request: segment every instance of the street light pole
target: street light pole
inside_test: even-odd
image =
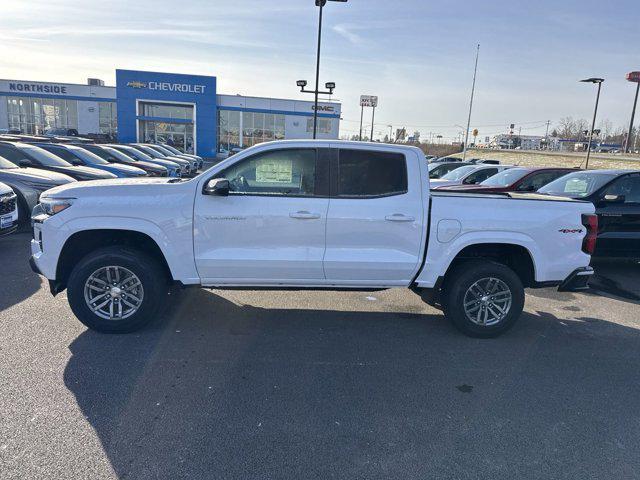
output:
[[[317,117],[318,101],[319,79],[320,58],[321,42],[322,20],[323,8],[327,0],[321,0],[319,3],[319,14],[318,35],[317,48],[316,71],[314,102],[313,131],[313,139],[316,139],[317,131]]]
[[[581,82],[598,84],[598,86],[595,105],[593,119],[591,128],[589,134],[586,161],[585,165],[585,169],[588,169],[593,133],[595,128],[596,119],[598,106],[601,88],[601,84],[605,81],[601,78],[590,78],[588,79],[581,80]]]
[[[633,127],[635,114],[636,110],[637,102],[640,90],[640,72],[630,72],[626,77],[628,81],[633,82],[637,84],[630,122],[625,149],[625,153],[629,153],[631,151],[632,137]],[[633,149],[635,151],[635,144]]]
[[[463,149],[463,162],[466,158],[468,140],[472,108],[475,88],[477,69],[479,53],[480,44],[478,44],[477,49],[474,69],[474,73],[472,87],[469,109],[467,126],[466,127],[466,132]]]

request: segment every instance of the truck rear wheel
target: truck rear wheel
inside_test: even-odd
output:
[[[446,276],[443,288],[443,309],[446,317],[450,319],[456,327],[468,336],[486,338],[497,337],[513,326],[521,314],[524,306],[524,288],[520,279],[511,269],[502,264],[486,260],[470,260],[457,266]]]
[[[166,295],[168,284],[165,273],[156,260],[139,251],[125,247],[108,247],[97,250],[86,256],[75,266],[68,280],[68,300],[74,314],[85,325],[94,330],[106,333],[128,333],[142,328],[155,318],[156,314]]]

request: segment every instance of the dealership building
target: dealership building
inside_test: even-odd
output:
[[[96,79],[89,79],[86,85],[17,80],[0,80],[0,132],[17,131],[26,134],[42,134],[55,129],[74,129],[81,135],[101,134],[123,142],[152,142],[169,143],[184,151],[207,157],[223,154],[236,147],[247,147],[267,140],[311,138],[313,129],[314,102],[307,101],[218,94],[216,88],[216,77],[127,70],[116,70],[116,87],[111,87]],[[334,102],[319,102],[318,108],[317,138],[338,139],[341,104]]]

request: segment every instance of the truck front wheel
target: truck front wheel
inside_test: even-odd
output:
[[[521,315],[524,305],[524,288],[520,279],[512,270],[505,265],[487,260],[472,260],[461,263],[446,275],[443,287],[443,309],[446,317],[450,319],[456,327],[468,336],[486,338],[499,336],[511,327]]]
[[[69,304],[74,314],[86,326],[94,330],[106,333],[126,333],[140,329],[153,320],[167,293],[167,277],[157,261],[143,253],[126,247],[107,247],[95,251],[84,257],[73,269],[67,284]]]

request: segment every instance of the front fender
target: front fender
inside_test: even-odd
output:
[[[149,220],[124,216],[86,217],[73,218],[66,221],[57,215],[48,219],[42,224],[43,250],[38,266],[44,276],[51,280],[55,280],[58,260],[66,242],[76,233],[94,230],[117,230],[138,232],[147,235],[157,244],[165,259],[174,280],[180,281],[185,284],[194,284],[199,282],[193,254],[192,225],[191,221],[182,221],[178,219],[166,220],[161,226]]]

